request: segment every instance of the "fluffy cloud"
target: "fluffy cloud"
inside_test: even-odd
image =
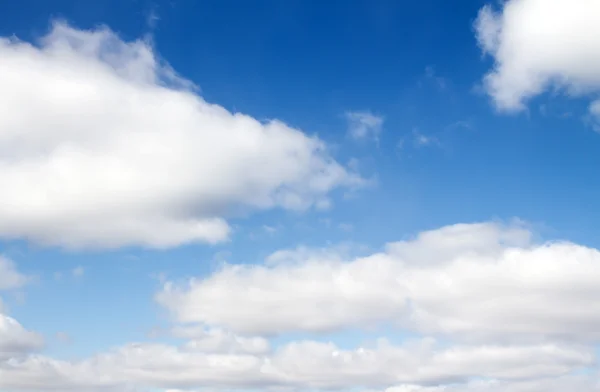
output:
[[[269,356],[241,354],[220,354],[192,351],[159,344],[131,344],[85,360],[76,362],[59,361],[39,355],[0,364],[0,387],[12,390],[98,390],[102,388],[118,389],[127,386],[143,388],[221,388],[244,389],[286,387],[296,389],[326,389],[375,388],[388,385],[411,384],[419,385],[444,382],[466,382],[473,377],[483,377],[506,382],[546,377],[560,377],[574,369],[591,364],[594,358],[589,352],[575,348],[550,345],[511,347],[498,346],[439,348],[433,340],[423,339],[396,346],[382,341],[373,347],[343,350],[330,343],[304,341],[287,344]]]
[[[540,94],[549,89],[563,89],[575,94],[597,91],[600,87],[600,26],[597,22],[600,15],[600,2],[587,0],[509,0],[503,3],[502,9],[496,12],[491,6],[484,7],[480,12],[475,24],[478,41],[484,52],[492,56],[495,61],[494,68],[485,76],[484,85],[499,109],[511,111],[523,109],[526,100]]]
[[[359,348],[355,350],[340,350],[335,345],[311,342],[298,342],[287,345],[274,356],[272,363],[278,368],[291,376],[295,374],[300,385],[307,384],[306,380],[314,380],[307,385],[314,388],[336,389],[357,386],[365,387],[398,383],[441,384],[465,381],[473,377],[513,380],[562,375],[578,367],[587,366],[593,363],[593,356],[588,352],[575,349],[550,345],[546,346],[504,347],[497,346],[467,347],[460,346],[443,349],[436,349],[434,340],[422,339],[398,347],[381,340],[375,348]]]
[[[422,233],[413,239],[389,244],[383,252],[344,261],[321,252],[302,261],[292,255],[290,263],[280,262],[274,265],[227,265],[211,276],[191,280],[184,284],[167,283],[156,297],[157,301],[171,311],[176,320],[224,327],[237,332],[268,335],[292,332],[322,332],[354,327],[376,326],[384,321],[416,332],[446,336],[465,341],[493,341],[518,342],[551,339],[598,342],[600,338],[600,255],[598,250],[566,242],[536,243],[532,234],[524,225],[516,222],[506,225],[496,223],[460,224]]]
[[[157,295],[158,301],[172,311],[178,321],[186,323],[172,327],[171,334],[185,341],[178,346],[154,343],[128,344],[86,359],[66,361],[29,353],[42,343],[13,320],[5,317],[4,347],[13,347],[0,363],[0,390],[152,391],[157,388],[179,390],[211,388],[215,390],[384,390],[388,392],[535,392],[574,390],[585,392],[598,391],[595,348],[599,339],[600,251],[568,242],[540,243],[524,223],[517,221],[507,224],[493,222],[447,226],[387,245],[383,251],[369,256],[346,259],[344,252],[300,248],[276,253],[262,266],[226,266],[208,277],[194,280],[182,286],[170,282]],[[309,340],[269,339],[269,335],[297,332],[317,332],[376,326],[382,322],[407,337],[398,345],[381,338],[350,349],[331,342]]]
[[[124,42],[107,28],[90,31],[80,31],[59,23],[36,46],[10,38],[0,39],[0,182],[3,188],[0,194],[0,237],[26,239],[40,243],[70,247],[113,247],[136,245],[161,248],[199,241],[212,243],[225,240],[231,231],[225,219],[233,212],[278,208],[301,210],[329,202],[328,194],[336,188],[361,186],[362,179],[339,164],[330,156],[324,143],[276,120],[262,123],[247,115],[235,113],[205,101],[194,92],[193,86],[159,61],[149,45],[142,41]]]
[[[28,331],[14,319],[5,315],[0,314],[0,362],[4,360],[20,357],[34,350],[41,348],[43,344],[43,340],[41,336],[36,333]]]
[[[367,111],[359,111],[355,112],[346,112],[345,116],[348,123],[348,132],[351,138],[356,140],[367,139],[371,139],[378,140],[380,134],[382,130],[384,119],[383,117],[375,115]]]

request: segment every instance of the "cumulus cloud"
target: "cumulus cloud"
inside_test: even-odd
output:
[[[517,221],[510,224],[494,223],[460,224],[422,233],[414,238],[387,245],[384,251],[365,257],[344,260],[330,257],[325,253],[311,255],[302,262],[292,253],[288,254],[291,263],[282,262],[280,253],[276,264],[255,265],[227,265],[210,276],[192,279],[184,284],[167,283],[156,296],[157,301],[171,311],[175,320],[222,327],[242,333],[274,335],[292,332],[325,332],[357,327],[375,326],[385,322],[419,333],[442,335],[463,341],[493,341],[513,342],[557,340],[588,342],[600,342],[600,254],[598,250],[567,242],[537,243],[526,226]]]
[[[514,382],[531,378],[560,377],[572,370],[591,364],[593,357],[590,352],[573,347],[550,345],[507,347],[496,346],[440,348],[432,339],[420,339],[397,347],[383,340],[372,347],[362,347],[351,350],[341,349],[334,344],[309,341],[294,342],[286,344],[269,356],[241,354],[219,354],[195,351],[159,344],[130,344],[82,361],[61,361],[37,355],[0,365],[0,388],[42,390],[94,390],[102,388],[121,388],[127,385],[142,388],[169,388],[180,389],[209,387],[217,389],[290,388],[297,390],[318,389],[374,388],[405,384],[425,385],[446,382],[466,382],[473,377],[488,377],[505,382]]]
[[[18,358],[32,351],[39,349],[43,346],[43,338],[38,334],[27,330],[13,318],[0,314],[0,369],[2,366],[1,362],[4,360]]]
[[[382,251],[363,257],[352,257],[334,250],[312,250],[304,247],[274,253],[263,266],[228,265],[206,277],[194,279],[184,285],[169,283],[157,294],[157,300],[174,314],[176,323],[170,331],[173,337],[184,340],[180,345],[145,343],[124,345],[86,359],[67,361],[32,353],[40,344],[14,320],[5,318],[4,336],[12,354],[0,361],[0,390],[152,391],[157,388],[179,390],[211,388],[217,390],[365,390],[395,392],[537,392],[575,390],[585,392],[598,391],[596,346],[600,339],[600,288],[600,251],[568,242],[539,242],[525,223],[514,221],[454,225],[432,230],[386,245]],[[409,337],[396,344],[382,338],[357,345],[312,340],[305,334],[380,325]],[[280,339],[269,339],[273,335],[282,335]]]
[[[198,241],[213,243],[227,239],[231,230],[226,220],[233,212],[278,208],[299,210],[329,202],[329,192],[340,187],[359,187],[363,181],[359,176],[335,161],[322,141],[276,120],[264,123],[242,113],[232,113],[220,106],[209,103],[195,93],[193,86],[161,61],[145,41],[125,42],[106,27],[91,31],[78,30],[56,22],[50,32],[35,45],[10,38],[0,38],[0,180],[3,188],[0,194],[0,237],[26,239],[37,243],[77,248],[86,247],[105,248],[133,245],[162,248]]]
[[[348,123],[348,133],[352,139],[358,140],[371,139],[377,141],[381,132],[384,121],[383,117],[375,115],[368,111],[357,111],[353,112],[346,112],[345,116]]]
[[[489,54],[495,61],[493,68],[484,78],[484,87],[500,110],[511,111],[523,110],[527,100],[551,89],[563,90],[571,94],[578,94],[598,91],[600,87],[600,27],[597,22],[600,15],[600,3],[588,0],[508,0],[503,3],[501,9],[495,10],[490,4],[480,10],[475,26],[478,41],[484,53]]]

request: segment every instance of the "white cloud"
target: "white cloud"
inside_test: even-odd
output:
[[[13,358],[19,358],[34,350],[40,349],[43,345],[43,340],[41,336],[36,333],[28,331],[20,324],[12,318],[2,314],[0,314],[0,362]],[[0,381],[0,388],[2,384]]]
[[[266,257],[265,264],[275,266],[275,265],[312,263],[313,262],[317,263],[324,259],[330,261],[334,260],[338,261],[342,261],[344,256],[351,252],[352,244],[341,244],[336,246],[324,248],[313,248],[302,245],[292,249],[284,249],[276,251]]]
[[[0,256],[0,290],[7,290],[16,289],[22,287],[31,279],[17,271],[15,264],[10,260],[4,257]]]
[[[375,326],[382,322],[389,322],[411,331],[446,336],[462,341],[519,342],[553,340],[600,342],[600,254],[598,250],[566,242],[535,243],[531,232],[520,222],[507,225],[497,223],[459,224],[423,233],[412,239],[388,245],[385,251],[370,256],[344,260],[321,253],[279,254],[277,263],[256,266],[228,264],[211,276],[193,279],[181,286],[170,282],[156,296],[157,301],[171,311],[175,319],[181,322],[196,322],[251,334],[279,334],[295,331],[322,332],[354,327]]]
[[[493,69],[485,76],[484,87],[491,96],[499,109],[509,111],[523,110],[527,100],[540,94],[549,89],[561,89],[573,94],[597,92],[600,87],[600,26],[597,21],[600,16],[600,3],[593,0],[509,0],[504,2],[501,10],[496,11],[490,6],[486,6],[480,10],[475,26],[479,43],[483,51],[493,57],[495,61]]]
[[[459,346],[441,349],[432,339],[420,339],[396,347],[383,340],[372,347],[362,347],[351,350],[343,350],[333,344],[308,341],[293,342],[285,345],[270,355],[216,354],[157,344],[130,344],[85,360],[73,362],[60,361],[38,355],[12,360],[8,366],[0,364],[0,387],[12,390],[32,389],[37,390],[92,390],[104,387],[117,389],[125,385],[150,388],[172,388],[177,389],[210,387],[217,389],[231,388],[240,389],[285,387],[295,389],[321,389],[376,388],[380,386],[407,384],[423,385],[453,382],[466,382],[473,377],[484,377],[507,382],[548,377],[560,377],[573,370],[590,365],[594,359],[590,352],[567,346],[545,345],[512,347],[490,346],[479,347]]]
[[[28,331],[14,319],[6,315],[7,310],[0,296],[0,363],[5,360],[12,358],[21,357],[26,354],[43,346],[43,340],[41,336],[36,333]],[[16,268],[15,264],[9,259],[0,256],[0,291],[7,290],[11,290],[20,288],[29,282],[30,278],[20,273]]]
[[[446,386],[430,386],[408,385],[387,388],[384,392],[563,392],[567,391],[590,392],[595,392],[600,391],[600,385],[596,376],[564,376],[563,377],[547,378],[523,381],[505,381],[491,380],[475,381],[464,384],[458,384]]]
[[[351,137],[356,140],[369,139],[378,140],[381,132],[384,121],[384,118],[367,111],[357,111],[355,112],[346,112],[345,116],[348,123],[348,132]]]
[[[0,197],[0,237],[26,239],[39,243],[76,248],[87,247],[106,248],[133,245],[162,248],[198,241],[213,243],[226,240],[231,230],[225,219],[231,211],[279,208],[300,210],[325,203],[334,188],[361,186],[361,178],[333,160],[324,143],[276,120],[262,123],[249,116],[231,112],[205,101],[193,91],[189,82],[177,76],[167,65],[160,63],[149,45],[143,41],[125,42],[109,30],[80,31],[59,23],[36,46],[8,38],[0,40],[0,181],[3,187]]]
[[[394,392],[526,392],[598,391],[596,345],[600,340],[600,268],[600,251],[568,242],[539,243],[524,222],[516,221],[506,224],[494,222],[453,225],[430,231],[387,245],[384,250],[366,257],[351,257],[343,251],[303,248],[275,253],[264,266],[227,265],[204,279],[196,279],[181,287],[169,282],[156,298],[181,321],[194,323],[172,326],[171,336],[185,341],[180,346],[145,343],[125,345],[83,360],[66,361],[29,353],[41,345],[13,319],[5,319],[4,339],[12,348],[0,363],[0,390],[107,391],[170,389],[293,390],[365,389]],[[325,341],[301,340],[269,339],[269,335],[290,332],[316,332],[375,326],[382,323],[405,336],[416,336],[394,345],[383,338],[352,348]]]
[[[172,333],[175,337],[189,339],[191,340],[185,344],[185,348],[189,350],[207,353],[220,353],[231,354],[236,353],[260,355],[268,353],[271,348],[268,340],[262,337],[248,337],[236,335],[230,332],[220,329],[207,329],[201,326],[193,325],[191,326],[180,326],[173,328]]]
[[[590,365],[593,361],[593,355],[575,349],[552,346],[506,347],[453,347],[446,349],[437,349],[433,340],[424,339],[407,343],[402,346],[393,346],[382,340],[375,348],[360,348],[353,350],[341,350],[331,343],[297,342],[289,344],[274,356],[273,363],[277,368],[289,374],[298,373],[302,378],[318,380],[308,384],[312,387],[332,389],[359,386],[367,387],[379,384],[410,383],[429,384],[448,383],[467,380],[472,377],[497,378],[505,380],[561,375],[578,367]]]

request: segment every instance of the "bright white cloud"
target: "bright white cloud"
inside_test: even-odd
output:
[[[297,373],[306,379],[319,380],[311,382],[310,387],[331,389],[358,386],[369,387],[378,384],[411,383],[428,384],[460,382],[474,377],[493,378],[506,380],[561,375],[578,367],[590,365],[593,361],[593,356],[588,352],[554,346],[499,347],[490,346],[478,347],[453,347],[446,349],[437,349],[434,340],[422,339],[398,347],[381,340],[375,348],[360,348],[353,350],[340,350],[335,345],[311,342],[296,342],[286,346],[274,356],[273,365],[291,375]]]
[[[480,10],[475,26],[479,43],[483,51],[492,56],[495,62],[493,69],[485,76],[484,87],[493,99],[497,107],[502,110],[514,111],[523,109],[527,100],[549,89],[563,89],[573,94],[596,92],[600,89],[600,26],[597,21],[600,16],[600,2],[592,0],[506,0],[498,12],[491,6],[486,6]]]
[[[349,257],[340,252],[302,248],[278,252],[263,266],[227,266],[204,279],[196,279],[181,287],[169,282],[156,298],[182,322],[194,322],[173,327],[170,334],[185,341],[179,346],[146,343],[125,345],[80,361],[66,361],[29,353],[40,345],[12,319],[3,333],[13,353],[0,362],[0,390],[98,391],[149,390],[159,389],[297,390],[366,389],[393,392],[526,392],[598,391],[595,347],[599,340],[600,251],[567,242],[538,243],[526,225],[516,220],[509,224],[494,223],[459,224],[431,230],[386,246],[384,250],[367,257]],[[380,322],[417,336],[395,345],[384,339],[345,349],[332,342],[306,340],[269,341],[268,334],[330,331],[344,328],[377,326]]]
[[[302,261],[292,254],[290,263],[280,261],[273,265],[227,265],[211,276],[191,280],[183,285],[168,283],[156,297],[157,301],[171,311],[176,320],[224,327],[241,333],[264,334],[278,334],[295,331],[322,332],[354,327],[374,326],[385,321],[419,333],[438,334],[465,341],[523,342],[551,339],[600,342],[600,254],[598,250],[566,242],[534,243],[532,233],[522,224],[516,222],[509,225],[490,223],[455,225],[423,233],[412,239],[388,245],[384,252],[344,261],[321,252],[321,257],[311,256]]]
[[[384,118],[367,111],[358,111],[354,112],[346,112],[345,116],[348,123],[348,132],[351,137],[356,140],[369,139],[378,140],[384,122]]]
[[[177,76],[167,65],[160,63],[149,45],[142,41],[124,42],[110,30],[80,31],[58,23],[36,46],[7,37],[0,40],[0,181],[0,238],[22,238],[40,243],[70,247],[114,247],[137,245],[162,248],[197,241],[213,243],[226,240],[231,230],[225,219],[231,211],[278,208],[299,210],[329,202],[328,195],[334,188],[361,186],[362,179],[333,160],[324,143],[276,120],[264,123],[205,101],[194,92],[189,82]]]
[[[190,326],[180,326],[173,328],[172,333],[175,337],[189,339],[185,346],[186,349],[206,353],[221,353],[230,354],[234,353],[251,354],[259,355],[268,353],[271,349],[269,341],[262,337],[248,337],[236,335],[230,332],[220,329],[206,329],[201,326],[194,325]]]
[[[418,385],[451,382],[466,382],[473,377],[492,377],[503,382],[546,377],[559,377],[573,370],[592,363],[593,357],[590,352],[572,347],[551,345],[508,347],[495,346],[439,348],[433,339],[422,339],[397,347],[383,341],[372,347],[343,350],[333,344],[308,341],[295,342],[285,345],[271,355],[265,356],[242,354],[218,354],[195,351],[157,344],[131,344],[79,362],[60,361],[40,356],[31,356],[25,359],[13,360],[8,365],[0,363],[0,387],[12,390],[30,389],[39,390],[92,390],[103,387],[117,389],[126,385],[144,388],[236,388],[240,389],[286,387],[296,389],[321,389],[376,388],[382,385],[414,384]]]
[[[12,261],[4,257],[0,256],[0,290],[7,290],[16,289],[21,287],[25,285],[29,280],[29,278],[17,271],[16,267]]]

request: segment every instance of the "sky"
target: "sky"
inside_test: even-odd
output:
[[[21,0],[0,2],[0,392],[217,392],[221,391],[516,392],[600,391],[600,227],[600,175],[600,2],[596,0],[329,1],[221,0]]]

